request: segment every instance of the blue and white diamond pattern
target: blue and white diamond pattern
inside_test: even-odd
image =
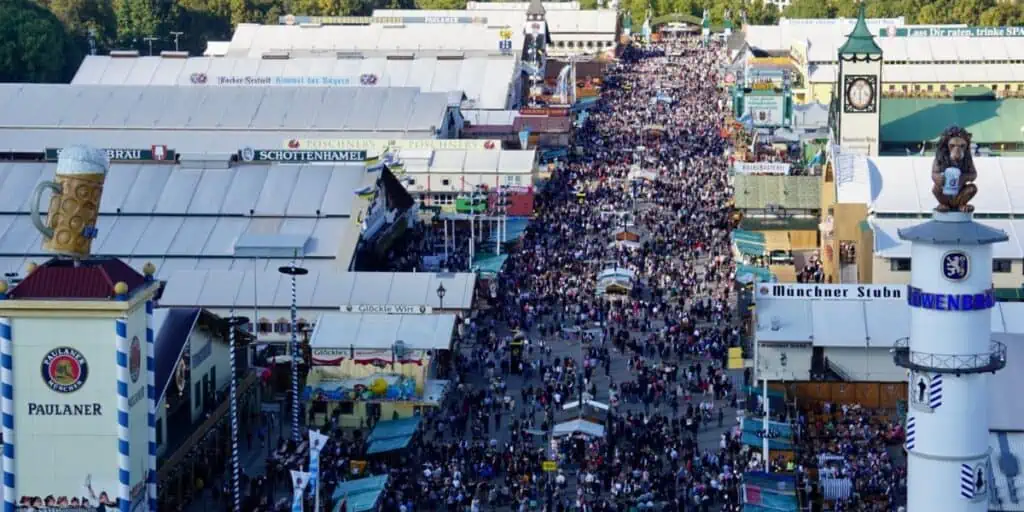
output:
[[[932,409],[938,409],[942,404],[942,374],[935,374],[931,379],[928,392],[928,406]]]
[[[912,416],[908,416],[906,422],[906,434],[905,447],[907,451],[913,450],[915,441],[916,433],[916,419]]]

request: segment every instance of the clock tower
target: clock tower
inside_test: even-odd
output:
[[[838,50],[839,71],[838,80],[833,92],[838,108],[838,141],[845,152],[875,156],[879,155],[880,135],[880,101],[882,77],[883,52],[876,42],[865,21],[865,6],[861,3],[855,26],[845,42]]]

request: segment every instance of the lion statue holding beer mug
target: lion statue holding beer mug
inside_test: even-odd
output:
[[[958,126],[950,126],[941,134],[931,172],[933,184],[932,193],[939,203],[936,210],[940,212],[958,211],[963,212],[972,212],[975,208],[968,203],[978,192],[977,186],[973,183],[978,176],[971,154],[971,134],[966,130]]]

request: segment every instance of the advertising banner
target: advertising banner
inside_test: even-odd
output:
[[[1011,26],[997,27],[976,27],[954,26],[940,27],[917,27],[913,28],[899,27],[887,27],[879,31],[880,37],[921,37],[954,38],[997,37],[1024,37],[1024,27]]]
[[[353,150],[361,150],[375,156],[381,154],[389,149],[401,151],[444,150],[488,150],[501,149],[501,141],[496,139],[290,139],[283,142],[282,148],[292,150],[332,150],[336,151]]]
[[[125,161],[167,161],[172,162],[176,160],[177,154],[175,150],[169,149],[164,145],[154,145],[147,149],[109,148],[105,149],[108,157],[111,162]],[[48,161],[57,161],[63,148],[45,148],[45,159]]]
[[[762,284],[757,287],[756,298],[775,299],[795,299],[850,300],[902,300],[906,299],[907,289],[905,285],[867,285],[851,284],[847,285],[837,284]]]
[[[745,114],[749,114],[755,127],[766,127],[779,126],[783,125],[784,119],[784,96],[780,94],[776,95],[748,95],[744,96]]]
[[[738,162],[734,164],[733,169],[735,174],[762,174],[785,175],[789,175],[791,164],[783,162]]]
[[[253,86],[257,87],[280,86],[327,87],[361,86],[370,85],[376,85],[377,81],[376,75],[347,76],[266,76],[244,75],[219,75],[209,76],[203,73],[190,74],[190,84],[195,85],[241,86]],[[369,76],[373,76],[373,79],[368,79]]]
[[[357,162],[361,163],[367,161],[367,151],[363,150],[286,150],[242,148],[238,153],[239,159],[245,162],[286,162],[297,163],[330,162],[344,163],[349,162]]]
[[[489,18],[474,16],[362,16],[305,16],[285,15],[279,17],[279,24],[284,25],[354,25],[387,24],[395,25],[402,24],[486,24]]]
[[[433,313],[431,306],[423,305],[403,305],[381,304],[362,304],[354,305],[350,304],[341,306],[340,311],[344,313],[369,314],[409,315],[428,315]]]

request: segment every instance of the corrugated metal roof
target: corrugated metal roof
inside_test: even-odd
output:
[[[175,129],[228,131],[233,130],[273,130],[290,129],[296,132],[426,132],[432,136],[437,127],[441,126],[448,107],[447,93],[421,92],[417,88],[357,87],[310,88],[274,87],[202,87],[29,84],[0,84],[0,128],[56,128],[75,129],[102,128],[120,130]]]
[[[480,24],[430,24],[342,26],[337,25],[303,26],[240,24],[236,28],[229,46],[228,56],[261,58],[267,52],[289,52],[297,56],[305,52],[332,55],[337,52],[380,52],[384,54],[399,52],[446,51],[469,51],[500,55],[498,44],[500,31],[506,28],[506,24],[495,26]],[[512,34],[513,48],[523,48],[524,36],[522,30],[513,29]],[[421,10],[414,16],[423,16]]]
[[[931,194],[931,173],[933,158],[929,156],[889,157],[884,156],[869,158],[872,193],[870,207],[877,214],[911,214],[915,215],[930,214],[936,202]],[[1024,213],[1024,179],[1019,171],[1024,164],[1024,157],[974,157],[974,164],[978,171],[978,195],[971,201],[978,213],[1003,215],[1016,214],[1019,206]]]
[[[408,349],[425,350],[450,350],[452,337],[456,319],[454,314],[406,315],[339,313],[322,314],[316,321],[316,325],[310,339],[310,345],[314,348],[330,348],[353,347],[361,349],[376,349],[391,348],[397,340],[403,341]]]
[[[304,263],[299,263],[310,270],[309,274],[297,279],[297,303],[301,308],[336,309],[344,305],[375,305],[379,304],[441,307],[436,291],[442,282],[446,290],[444,305],[446,309],[471,309],[476,277],[474,273],[457,273],[453,274],[354,272],[312,268]],[[255,302],[262,308],[287,308],[291,304],[289,279],[282,278],[276,266],[268,265],[255,272],[241,263],[231,270],[180,270],[165,276],[168,282],[161,299],[162,307],[197,306],[215,308],[233,307],[240,308],[252,308]],[[258,300],[254,301],[255,292]]]
[[[821,187],[820,178],[811,176],[774,176],[736,175],[735,180],[735,189],[736,207],[740,209],[763,209],[768,205],[774,205],[781,206],[787,209],[808,209],[815,210],[821,208],[820,197]]]
[[[417,87],[426,92],[462,91],[480,109],[504,109],[517,66],[515,56],[498,56],[440,60],[432,56],[423,56],[412,59],[388,59],[380,56],[360,59],[337,59],[334,55],[318,57],[299,57],[282,60],[270,60],[246,57],[195,57],[187,59],[156,57],[127,58],[104,56],[87,56],[72,81],[75,85],[146,85],[200,87],[254,87],[248,84],[258,78],[278,78],[282,80],[270,82],[271,87],[364,87],[363,78],[373,75],[376,87]],[[275,97],[276,102],[265,102],[254,122],[274,122],[293,109],[288,97]],[[400,115],[391,120],[405,120]]]
[[[973,101],[957,101],[950,99],[920,99],[914,98],[886,99],[882,98],[881,103],[881,139],[887,143],[918,143],[937,140],[945,126],[955,124],[965,128],[972,133],[972,142],[986,144],[1018,141],[1022,135],[1020,119],[1024,119],[1024,99],[1012,99]]]

